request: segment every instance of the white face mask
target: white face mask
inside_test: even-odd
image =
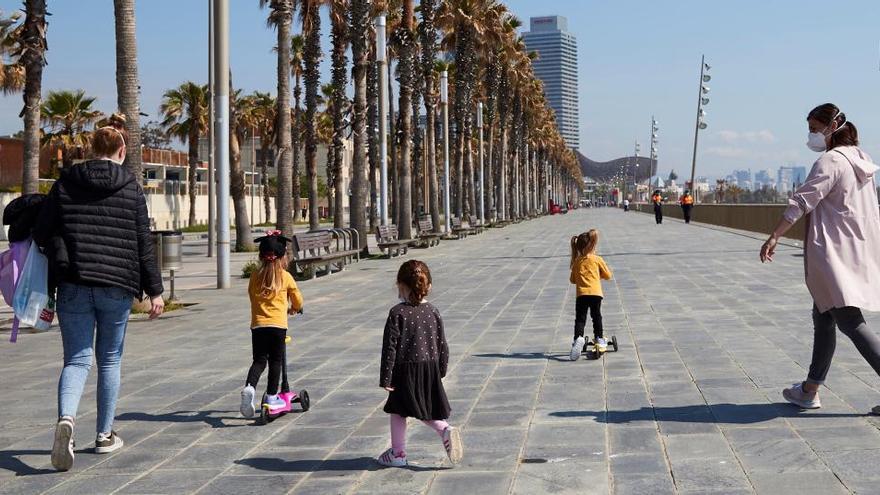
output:
[[[806,144],[809,149],[815,152],[822,152],[826,151],[825,135],[820,132],[810,132],[808,135],[808,140]]]

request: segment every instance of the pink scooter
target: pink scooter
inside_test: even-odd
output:
[[[282,377],[281,392],[278,396],[286,403],[282,406],[272,408],[266,402],[266,395],[264,394],[261,401],[259,423],[264,425],[274,420],[283,415],[293,411],[293,404],[298,402],[303,413],[308,411],[310,407],[309,393],[304,389],[297,392],[292,392],[289,387],[287,374],[286,351],[286,346],[282,363]],[[288,335],[285,340],[285,344],[289,344],[292,338]]]

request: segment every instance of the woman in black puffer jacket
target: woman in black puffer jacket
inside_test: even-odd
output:
[[[120,380],[120,368],[124,337],[133,298],[146,294],[151,300],[150,319],[160,316],[164,309],[162,280],[151,239],[145,198],[137,177],[121,165],[126,155],[124,118],[114,114],[109,125],[95,130],[92,147],[97,158],[66,169],[51,190],[41,212],[34,234],[35,241],[46,250],[51,262],[51,279],[58,284],[57,306],[64,352],[64,365],[59,382],[58,393],[59,416],[52,453],[52,466],[62,471],[70,469],[73,463],[73,433],[74,419],[94,354],[98,367],[96,454],[113,452],[122,446],[122,440],[112,429]]]

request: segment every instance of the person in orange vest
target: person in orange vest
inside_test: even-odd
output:
[[[680,199],[680,203],[683,213],[685,223],[690,223],[691,217],[691,213],[694,203],[694,199],[689,190],[685,190],[683,194]]]
[[[663,200],[660,190],[655,190],[652,197],[652,201],[655,215],[656,224],[662,224],[663,218],[662,204]]]

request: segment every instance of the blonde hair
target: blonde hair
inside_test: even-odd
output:
[[[592,229],[579,235],[571,238],[571,260],[570,265],[573,266],[577,259],[587,255],[595,253],[599,238],[599,231],[596,229]]]
[[[284,280],[283,273],[286,269],[287,263],[287,256],[282,256],[284,257],[268,259],[261,257],[260,259],[261,265],[257,273],[257,280],[259,283],[259,292],[264,297],[269,297],[284,289],[283,282]]]

